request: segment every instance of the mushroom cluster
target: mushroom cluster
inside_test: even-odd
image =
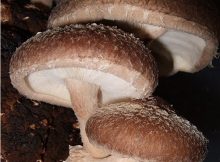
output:
[[[114,20],[117,24],[128,24],[128,28],[132,27],[137,36],[153,40],[150,44],[151,49],[163,60],[168,55],[167,50],[171,54],[173,63],[172,70],[167,70],[168,63],[160,64],[166,75],[180,71],[195,72],[208,64],[214,54],[218,43],[215,34],[215,30],[209,30],[200,22],[194,22],[194,17],[190,21],[177,10],[167,13],[165,12],[174,4],[170,2],[165,4],[167,8],[158,9],[165,5],[160,1],[141,1],[136,2],[128,0],[120,1],[113,0],[95,1],[86,0],[78,1],[71,1],[63,0],[58,3],[51,16],[48,23],[51,28],[44,32],[38,34],[21,45],[16,51],[11,60],[10,67],[10,75],[13,86],[22,94],[29,98],[57,105],[73,108],[79,122],[83,147],[75,146],[70,151],[70,156],[66,161],[93,162],[108,162],[113,161],[117,162],[164,161],[171,162],[182,161],[187,162],[204,160],[207,150],[207,141],[201,132],[184,118],[177,116],[171,106],[161,99],[151,96],[157,85],[159,73],[156,62],[150,50],[135,36],[115,27],[94,24],[78,25],[73,24],[107,19]],[[184,4],[181,0],[180,6]]]

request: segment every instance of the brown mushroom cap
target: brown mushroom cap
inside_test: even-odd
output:
[[[165,0],[140,0],[136,1],[132,0],[98,0],[94,1],[90,0],[82,0],[78,1],[72,0],[62,0],[55,8],[52,12],[49,19],[48,27],[54,27],[69,24],[93,22],[104,20],[112,20],[114,24],[122,25],[124,29],[132,28],[131,30],[140,37],[154,39],[150,46],[156,56],[161,74],[168,75],[179,71],[192,72],[199,71],[210,63],[213,57],[217,52],[218,42],[217,38],[220,38],[220,33],[219,31],[220,27],[218,22],[220,18],[218,8],[209,1],[203,0]]]
[[[176,161],[188,162],[192,161],[195,162],[202,161],[205,157],[207,150],[207,141],[201,132],[199,132],[195,126],[185,119],[176,115],[174,111],[170,109],[170,106],[160,99],[151,97],[143,100],[136,100],[128,102],[121,102],[108,105],[96,110],[96,112],[88,121],[86,127],[86,132],[90,142],[93,144],[108,150],[111,152],[116,153],[143,160],[150,160],[160,162],[178,162]]]
[[[102,93],[102,100],[103,104],[129,98],[141,98],[150,95],[153,91],[157,84],[157,71],[156,64],[148,49],[137,39],[132,35],[126,33],[114,27],[108,27],[101,25],[91,24],[93,25],[72,25],[62,28],[58,28],[41,33],[30,39],[17,49],[11,60],[10,69],[10,75],[12,83],[19,92],[29,98],[67,107],[71,107],[71,102],[70,95],[65,83],[66,79],[74,79],[79,80],[100,86],[100,89]]]

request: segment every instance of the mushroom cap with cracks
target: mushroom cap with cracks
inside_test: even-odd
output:
[[[10,67],[10,75],[13,86],[22,94],[29,98],[54,104],[67,107],[72,107],[70,94],[66,85],[66,79],[73,79],[85,82],[99,86],[102,94],[102,103],[105,104],[127,99],[128,98],[142,98],[150,95],[153,91],[157,84],[157,71],[156,64],[148,49],[137,39],[132,35],[124,32],[114,27],[108,27],[101,25],[91,24],[93,25],[72,25],[61,28],[57,28],[38,34],[21,45],[16,51],[11,60]]]
[[[113,24],[118,26],[125,30],[132,31],[135,35],[144,39],[150,39],[154,40],[150,43],[150,47],[157,60],[160,72],[163,75],[169,75],[179,71],[190,72],[192,73],[201,70],[211,62],[213,57],[217,52],[218,42],[217,38],[220,38],[219,28],[220,29],[219,21],[220,17],[219,10],[214,3],[206,0],[156,0],[140,0],[136,1],[132,0],[98,0],[94,1],[90,0],[82,0],[78,1],[72,0],[62,0],[52,11],[48,23],[48,27],[54,27],[69,24],[95,22],[103,20],[111,20]]]
[[[101,149],[109,151],[113,155],[120,155],[124,157],[128,157],[143,161],[171,162],[175,162],[179,161],[184,162],[191,162],[189,161],[198,162],[204,160],[207,150],[207,142],[208,142],[201,132],[199,132],[197,128],[184,118],[176,115],[169,105],[159,98],[149,97],[149,98],[141,100],[140,99],[126,102],[121,102],[108,105],[96,110],[96,111],[87,122],[86,131],[89,141]]]

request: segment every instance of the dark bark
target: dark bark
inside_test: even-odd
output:
[[[15,24],[20,20],[15,19],[14,23],[2,23],[1,44],[1,93],[2,97],[1,108],[1,149],[2,161],[6,160],[10,162],[35,162],[39,160],[46,162],[51,162],[64,160],[68,157],[69,151],[69,145],[81,144],[79,133],[79,129],[75,129],[73,125],[77,123],[73,110],[67,108],[54,106],[48,104],[30,100],[20,95],[12,86],[9,76],[9,65],[10,59],[14,51],[20,44],[33,35],[36,30],[40,30],[46,28],[46,23],[45,19],[39,18],[40,23],[44,28],[31,28],[36,25],[34,23],[28,26],[23,26],[19,24]],[[17,16],[26,12],[25,10],[17,8],[16,10],[20,10]],[[28,11],[30,15],[36,12]],[[17,4],[10,7],[14,8]]]

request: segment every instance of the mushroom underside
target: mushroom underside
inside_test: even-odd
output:
[[[126,81],[121,78],[109,73],[105,73],[100,71],[89,69],[81,68],[77,68],[71,67],[73,68],[59,68],[43,70],[32,73],[26,77],[26,82],[34,93],[38,93],[46,95],[49,97],[54,98],[54,100],[58,99],[58,98],[62,100],[68,104],[66,105],[71,105],[70,93],[69,92],[65,82],[65,79],[73,78],[78,80],[88,82],[100,86],[102,94],[102,103],[105,104],[115,102],[121,100],[125,100],[129,98],[139,98],[142,93],[135,88],[132,84],[132,77],[130,82]],[[135,74],[134,77],[135,79]]]
[[[205,39],[191,33],[185,32],[180,30],[180,31],[173,29],[167,29],[163,27],[155,25],[150,24],[138,23],[132,23],[128,21],[108,21],[104,20],[99,22],[101,23],[111,25],[116,25],[126,31],[134,33],[137,36],[144,41],[146,40],[148,46],[152,51],[152,53],[157,61],[161,76],[162,75],[168,75],[173,74],[179,71],[189,72],[193,72],[197,71],[195,67],[198,63],[199,65],[207,45]]]
[[[200,60],[202,56],[206,46],[206,42],[201,38],[192,34],[171,30],[165,33],[153,41],[150,45],[151,50],[155,53],[155,57],[157,58],[159,69],[160,67],[160,73],[163,74],[169,73],[171,74],[175,73],[179,71],[190,72],[194,72],[195,70],[195,66]]]

